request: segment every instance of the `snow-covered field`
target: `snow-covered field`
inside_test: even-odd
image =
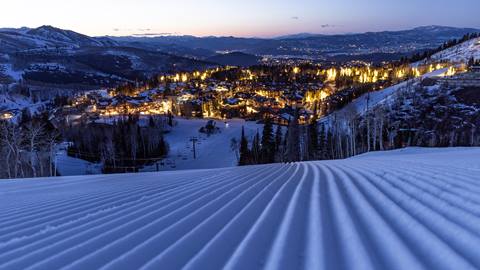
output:
[[[412,148],[398,151],[373,153],[346,160],[174,172],[144,174],[84,176],[37,180],[0,181],[0,269],[188,269],[480,269],[480,181],[479,148],[433,149]]]
[[[68,156],[65,145],[62,149],[57,152],[56,157],[56,162],[59,174],[63,176],[86,175],[97,174],[101,174],[101,164],[97,164],[93,163],[80,159]]]
[[[210,136],[199,132],[200,128],[206,126],[208,119],[188,119],[176,118],[177,124],[170,133],[166,134],[166,139],[170,147],[170,152],[166,161],[170,164],[160,168],[164,170],[206,169],[237,166],[238,162],[236,154],[231,148],[231,140],[235,138],[238,142],[240,141],[242,125],[245,129],[245,133],[248,138],[252,139],[257,130],[261,133],[263,129],[263,125],[239,119],[231,119],[224,121],[216,120],[216,125],[219,129],[220,133],[214,134]],[[193,158],[193,146],[190,139],[195,136],[198,140],[196,147],[196,159]]]

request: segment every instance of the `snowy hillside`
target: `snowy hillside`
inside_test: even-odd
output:
[[[0,28],[0,40],[2,44],[0,48],[0,52],[9,53],[17,52],[19,50],[33,50],[43,48],[72,48],[84,46],[114,46],[118,44],[114,41],[106,38],[93,38],[69,30],[65,30],[49,26],[42,26],[34,29],[26,28],[14,29],[4,28]]]
[[[473,57],[475,59],[480,59],[480,38],[476,38],[458,45],[440,52],[435,54],[431,58],[431,60],[436,61],[447,61],[457,63],[461,62],[466,63],[469,59]]]
[[[44,110],[46,106],[46,102],[40,102],[34,103],[31,99],[21,95],[17,94],[0,94],[0,112],[10,112],[14,113],[15,117],[19,117],[22,110],[28,109],[31,114],[35,114],[40,112]]]
[[[70,89],[71,85],[79,85],[87,89],[95,89],[114,86],[130,81],[147,78],[155,74],[169,70],[174,67],[184,70],[192,70],[216,66],[214,64],[160,52],[155,49],[146,49],[131,47],[126,47],[107,37],[90,37],[73,31],[60,29],[50,26],[42,26],[34,29],[26,28],[15,29],[7,28],[0,28],[0,84],[11,84],[21,80],[32,88],[36,87],[38,83],[49,84],[50,89],[54,85],[60,89]]]
[[[475,162],[480,154],[479,148],[435,149],[413,149],[369,154],[346,160],[258,166],[196,171],[168,172],[152,174],[83,176],[52,179],[6,181],[0,182],[0,269],[7,269],[221,269],[480,269],[480,165]]]
[[[356,115],[360,115],[382,103],[386,102],[387,100],[392,99],[409,84],[417,83],[420,80],[416,78],[386,88],[381,90],[364,94],[356,99],[340,110],[335,114],[348,114],[352,113]],[[434,71],[423,75],[420,79],[431,78],[437,77],[444,73],[449,69],[443,68]],[[326,116],[322,121],[328,120],[332,116]]]

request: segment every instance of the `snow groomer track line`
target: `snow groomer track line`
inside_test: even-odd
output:
[[[258,269],[480,269],[480,148],[435,149],[411,149],[369,154],[346,160],[283,164],[195,171],[169,172],[151,174],[84,176],[51,179],[0,181],[0,269]]]

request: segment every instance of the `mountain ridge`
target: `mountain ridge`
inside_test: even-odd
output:
[[[259,56],[302,58],[344,62],[352,60],[373,61],[391,61],[416,52],[438,47],[446,41],[476,31],[472,28],[461,28],[437,26],[425,26],[403,31],[390,31],[343,35],[325,35],[283,40],[254,38],[174,36],[160,37],[92,37],[72,31],[46,25],[36,28],[0,28],[0,84],[7,84],[15,82],[20,78],[31,82],[50,85],[69,85],[86,84],[90,87],[113,86],[129,81],[142,80],[155,74],[177,70],[189,70],[222,65],[234,65],[247,66],[257,64]],[[249,59],[242,60],[242,55]]]

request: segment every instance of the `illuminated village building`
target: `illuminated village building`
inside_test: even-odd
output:
[[[307,123],[315,113],[317,117],[323,114],[328,103],[324,101],[331,95],[349,88],[367,85],[375,90],[445,67],[442,63],[419,67],[400,66],[396,67],[389,66],[379,67],[372,67],[364,63],[355,63],[349,66],[321,68],[307,68],[293,67],[282,69],[272,67],[255,71],[248,69],[241,69],[236,73],[241,75],[237,80],[211,78],[216,72],[229,70],[233,67],[218,68],[202,72],[182,73],[171,75],[163,75],[159,77],[160,84],[156,88],[150,89],[138,86],[129,93],[122,93],[117,90],[108,91],[91,91],[76,97],[73,101],[71,108],[66,107],[64,114],[76,114],[83,111],[82,119],[89,118],[94,120],[103,117],[111,117],[131,115],[135,114],[142,116],[171,114],[184,117],[209,118],[215,118],[219,119],[240,117],[246,119],[261,119],[267,116],[272,118],[277,123],[286,125],[294,107],[300,109],[300,123]],[[452,80],[457,70],[450,67],[446,73],[444,80]],[[285,80],[275,81],[270,78],[282,75]],[[465,76],[463,83],[467,82]],[[77,112],[71,110],[76,108]],[[472,75],[463,75],[476,77]]]

